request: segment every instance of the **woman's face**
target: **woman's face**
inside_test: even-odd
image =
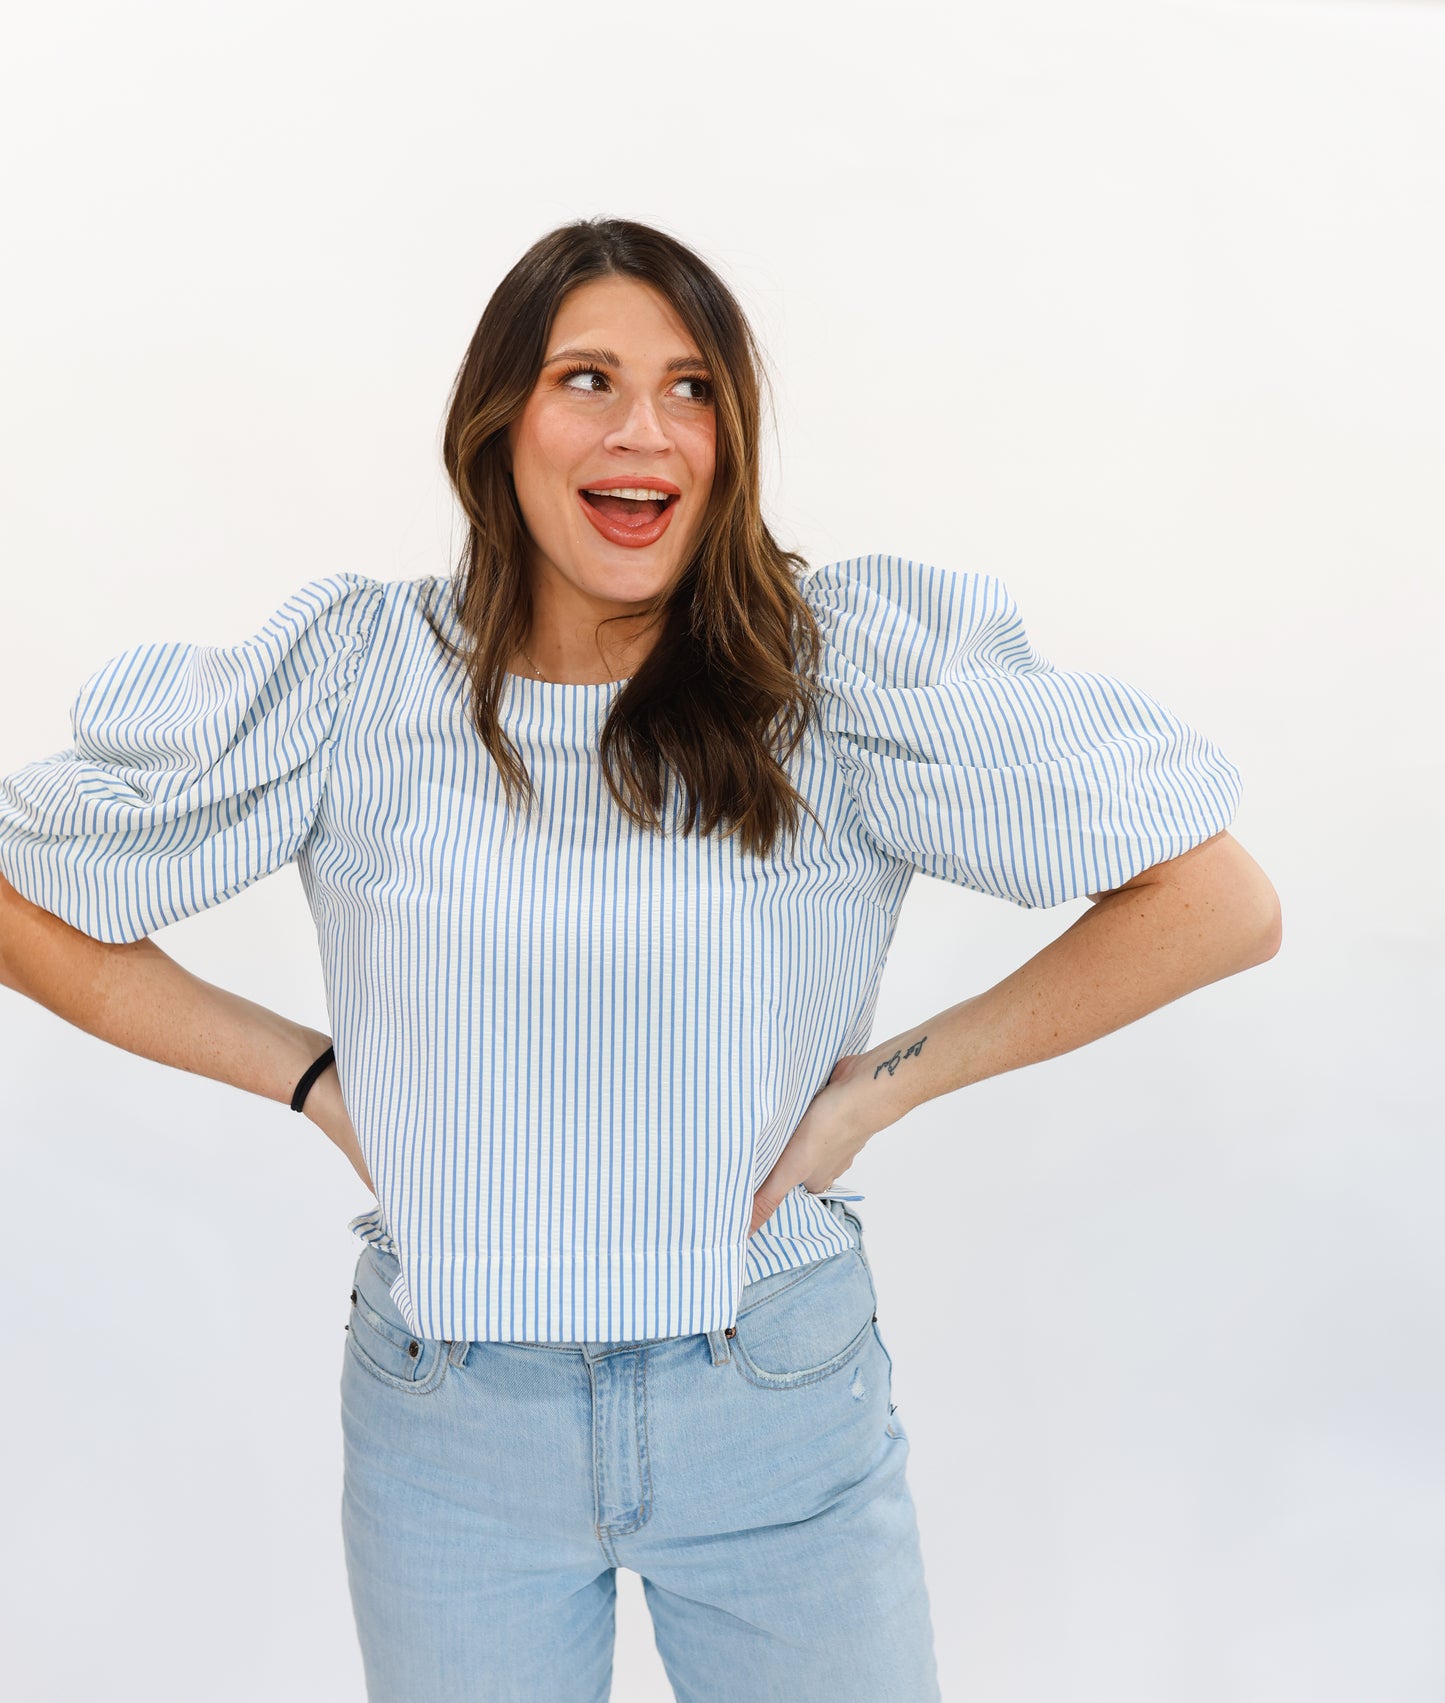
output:
[[[622,606],[650,599],[674,580],[689,558],[711,490],[715,465],[716,425],[710,374],[686,328],[661,293],[636,279],[612,275],[578,286],[563,299],[552,327],[539,377],[520,416],[509,429],[510,462],[517,498],[532,543],[532,574],[559,580],[545,589],[568,600],[566,586],[605,615],[626,613]],[[655,495],[608,495],[618,489]]]

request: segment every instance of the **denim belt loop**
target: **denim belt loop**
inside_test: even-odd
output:
[[[716,1365],[727,1364],[730,1358],[730,1350],[728,1340],[732,1330],[718,1327],[706,1332],[711,1351],[712,1363]]]

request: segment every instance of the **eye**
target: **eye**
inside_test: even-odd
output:
[[[684,399],[699,402],[706,402],[712,400],[713,392],[713,386],[710,380],[700,375],[691,375],[677,380],[676,385],[685,385],[694,387],[694,393]]]
[[[580,364],[566,369],[560,381],[564,387],[580,391],[594,391],[595,387],[591,385],[574,385],[571,380],[580,376],[591,379],[600,379],[605,387],[607,382],[605,375],[596,369]]]

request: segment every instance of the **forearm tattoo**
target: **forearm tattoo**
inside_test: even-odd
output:
[[[919,1054],[928,1036],[924,1035],[906,1049],[895,1052],[891,1057],[880,1062],[875,1068],[872,1076],[875,1081],[879,1072],[886,1070],[892,1077],[902,1060]]]

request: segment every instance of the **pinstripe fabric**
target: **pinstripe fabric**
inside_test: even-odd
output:
[[[733,839],[644,833],[617,810],[601,777],[596,738],[621,684],[563,685],[507,675],[501,715],[534,780],[537,808],[508,814],[496,770],[469,721],[467,678],[428,632],[426,614],[460,640],[446,577],[383,582],[348,573],[308,583],[252,638],[232,647],[144,644],[110,661],[83,686],[73,708],[74,745],[0,780],[0,869],[23,894],[101,940],[130,941],[215,903],[294,858],[316,925],[340,1079],[379,1199],[351,1228],[399,1259],[393,1299],[416,1332],[439,1338],[574,1342],[687,1334],[731,1324],[742,1284],[845,1249],[845,1235],[822,1199],[796,1187],[758,1235],[746,1237],[752,1195],[840,1056],[868,1047],[882,970],[903,897],[916,870],[1032,907],[1103,890],[1227,827],[1238,799],[1238,774],[1216,748],[1149,697],[1108,676],[1058,671],[1032,650],[1007,590],[995,579],[875,555],[825,566],[802,583],[823,634],[820,712],[788,770],[816,815],[765,859],[743,858]]]

